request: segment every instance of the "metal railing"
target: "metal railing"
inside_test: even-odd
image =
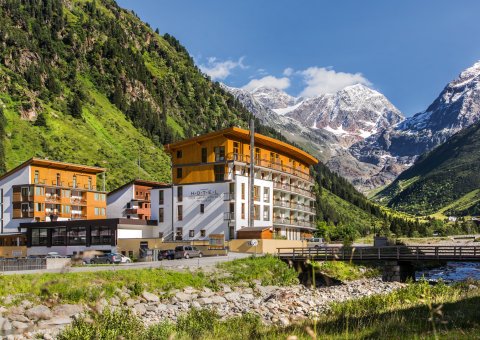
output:
[[[46,269],[47,265],[46,264],[47,259],[43,258],[39,258],[31,259],[25,258],[27,259],[0,259],[0,272],[11,271],[36,270],[41,269]]]
[[[465,261],[480,261],[480,246],[396,246],[374,247],[332,247],[327,246],[323,247],[291,248],[277,248],[278,257],[286,259],[309,259],[329,261],[356,261],[379,260],[403,260],[407,261],[432,260]]]
[[[313,192],[306,189],[295,186],[294,186],[290,184],[279,182],[274,182],[273,185],[274,189],[278,189],[291,192],[297,193],[310,198],[315,198],[315,196]]]
[[[224,220],[226,221],[230,221],[235,219],[235,215],[234,212],[224,212]]]
[[[290,219],[288,218],[274,217],[273,222],[274,224],[278,224],[283,225],[295,227],[300,227],[315,228],[315,226],[313,222],[300,220]]]

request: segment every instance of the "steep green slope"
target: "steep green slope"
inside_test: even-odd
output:
[[[2,141],[0,151],[0,172],[12,168],[33,155],[59,160],[106,166],[109,171],[108,187],[112,188],[134,177],[158,180],[169,180],[169,161],[162,149],[163,144],[179,139],[233,125],[245,126],[250,114],[231,96],[201,73],[186,50],[170,35],[159,36],[131,12],[119,8],[112,0],[75,0],[66,2],[59,0],[0,0],[0,137]]]
[[[480,213],[480,204],[477,190],[480,189],[480,123],[477,123],[453,136],[446,142],[420,158],[415,165],[400,175],[393,183],[378,194],[374,199],[395,209],[419,215],[426,215],[440,212],[446,215],[467,215]]]

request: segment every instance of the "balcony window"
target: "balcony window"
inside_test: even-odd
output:
[[[254,201],[259,201],[260,199],[260,187],[258,186],[254,186]]]
[[[214,148],[215,156],[215,162],[225,161],[225,147],[223,146],[218,146]]]
[[[207,148],[202,148],[201,151],[201,161],[202,163],[206,163],[208,161]]]
[[[60,227],[52,229],[52,245],[55,246],[65,246],[67,245],[66,240],[67,242],[67,236],[66,227]]]
[[[73,181],[72,186],[75,188],[77,188],[77,178],[75,174],[73,177]]]
[[[183,176],[183,169],[181,168],[177,168],[177,179],[181,179]]]
[[[260,205],[254,205],[254,220],[260,220]]]
[[[56,184],[57,186],[61,186],[61,176],[58,172],[56,176]]]
[[[37,187],[39,186],[35,187],[35,195],[38,196],[43,196],[45,195],[45,191],[44,187]]]
[[[34,175],[34,183],[37,184],[39,183],[39,171],[37,170],[35,170]]]
[[[88,190],[92,190],[92,178],[90,177],[88,177]]]
[[[32,246],[46,246],[48,242],[48,229],[44,228],[34,228],[36,229],[32,229],[32,238],[31,242]]]
[[[45,208],[43,203],[36,203],[34,204],[35,208],[35,211],[38,212],[42,212],[46,209]]]
[[[31,195],[30,191],[30,187],[23,187],[22,186],[21,191],[22,196],[26,198],[27,197]]]
[[[63,189],[65,190],[62,190],[62,197],[69,198],[71,197],[71,191],[67,189]]]
[[[216,182],[220,182],[225,180],[225,166],[223,165],[215,165],[214,168],[214,174],[215,180]]]
[[[270,191],[268,187],[264,187],[264,202],[269,202],[270,198]]]
[[[86,228],[84,227],[72,227],[68,232],[68,244],[71,245],[85,245],[86,243]]]
[[[69,205],[62,205],[62,213],[65,214],[70,214],[71,208],[71,206]]]
[[[263,216],[263,220],[266,221],[270,221],[270,207],[268,206],[264,206]]]

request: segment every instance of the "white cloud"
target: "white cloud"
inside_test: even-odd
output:
[[[294,71],[294,69],[289,67],[285,69],[284,68],[283,75],[284,75],[288,77],[291,77],[289,76],[293,75]]]
[[[301,93],[300,96],[308,97],[312,97],[327,93],[334,93],[348,86],[356,84],[363,84],[368,86],[372,85],[370,81],[364,77],[361,73],[351,73],[337,72],[331,68],[317,67],[310,67],[306,69],[298,72],[304,79],[306,86]]]
[[[244,69],[248,67],[243,64],[244,57],[239,58],[238,61],[228,60],[224,61],[220,61],[214,57],[209,57],[206,65],[199,65],[201,71],[208,75],[213,80],[223,80],[227,78],[231,74],[232,70],[239,67],[239,68]]]
[[[286,77],[278,78],[270,75],[259,79],[252,79],[249,83],[242,87],[244,89],[250,91],[260,87],[266,87],[275,88],[280,90],[284,90],[290,86],[290,79]]]

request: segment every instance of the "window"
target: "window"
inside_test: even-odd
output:
[[[269,202],[270,198],[270,191],[268,187],[264,187],[264,202]]]
[[[254,205],[254,220],[260,220],[260,205]]]
[[[73,183],[72,185],[75,189],[77,186],[77,178],[75,174],[73,177]]]
[[[97,201],[105,201],[106,197],[106,195],[101,193],[95,193],[94,195],[94,199]]]
[[[62,213],[66,214],[70,214],[71,210],[71,206],[69,205],[62,205]]]
[[[32,229],[32,238],[31,242],[32,246],[46,246],[48,242],[48,230],[45,228],[34,228],[36,229]]]
[[[84,227],[72,227],[68,232],[68,244],[71,245],[85,245],[86,243],[86,228]]]
[[[245,183],[242,183],[241,186],[241,198],[244,199],[245,199]]]
[[[28,187],[22,187],[21,189],[21,193],[23,197],[27,197],[30,196],[30,188]]]
[[[164,233],[163,232],[159,232],[158,235],[159,238],[162,239],[164,238]]]
[[[39,171],[37,170],[35,170],[34,175],[34,183],[37,184],[39,183]]]
[[[202,163],[206,163],[208,161],[207,148],[202,148],[201,151],[201,161]]]
[[[204,204],[200,204],[200,213],[204,213],[205,211],[205,205]]]
[[[109,227],[105,226],[92,226],[91,229],[91,241],[92,245],[106,245],[111,244],[112,237],[111,236],[111,231]]]
[[[104,216],[105,214],[105,208],[101,208],[95,207],[95,216]]]
[[[200,230],[201,237],[206,237],[206,231],[207,230],[204,229]]]
[[[164,222],[164,208],[159,208],[158,221],[160,223]]]
[[[177,168],[177,179],[181,179],[183,176],[183,169],[181,168]]]
[[[254,201],[259,201],[260,199],[260,187],[258,186],[254,186]]]
[[[260,150],[260,148],[255,148],[255,160],[256,162],[260,161],[261,157]]]
[[[53,228],[52,231],[52,245],[55,246],[65,246],[67,245],[66,240],[67,242],[67,236],[66,227],[59,227],[57,228]]]
[[[61,176],[58,172],[56,175],[56,184],[57,186],[61,186]]]
[[[177,186],[177,198],[178,202],[182,202],[183,200],[183,187],[179,186],[178,188]]]
[[[189,237],[192,238],[193,238],[195,234],[194,230],[189,230]]]
[[[43,212],[45,210],[44,205],[43,203],[36,203],[34,204],[35,208],[35,211],[39,212]]]
[[[183,155],[182,150],[177,150],[176,155],[177,159],[181,159]]]
[[[269,206],[264,206],[263,216],[263,220],[266,221],[270,221],[270,210]]]
[[[224,181],[225,179],[225,167],[222,163],[222,165],[215,165],[214,168],[214,173],[215,181],[217,182]]]
[[[164,190],[160,190],[159,193],[159,204],[162,205],[164,204]]]
[[[225,161],[225,147],[223,146],[218,146],[214,148],[215,156],[215,162],[224,161]]]
[[[45,190],[43,187],[35,187],[35,195],[38,196],[44,196]]]
[[[183,207],[182,205],[178,205],[177,208],[177,213],[178,221],[182,221],[183,219]]]
[[[92,178],[90,177],[88,177],[88,189],[91,190],[92,188]]]
[[[242,203],[241,206],[241,218],[244,219],[245,219],[245,203]]]
[[[239,144],[238,142],[233,142],[233,147],[234,159],[238,159],[240,151]]]

